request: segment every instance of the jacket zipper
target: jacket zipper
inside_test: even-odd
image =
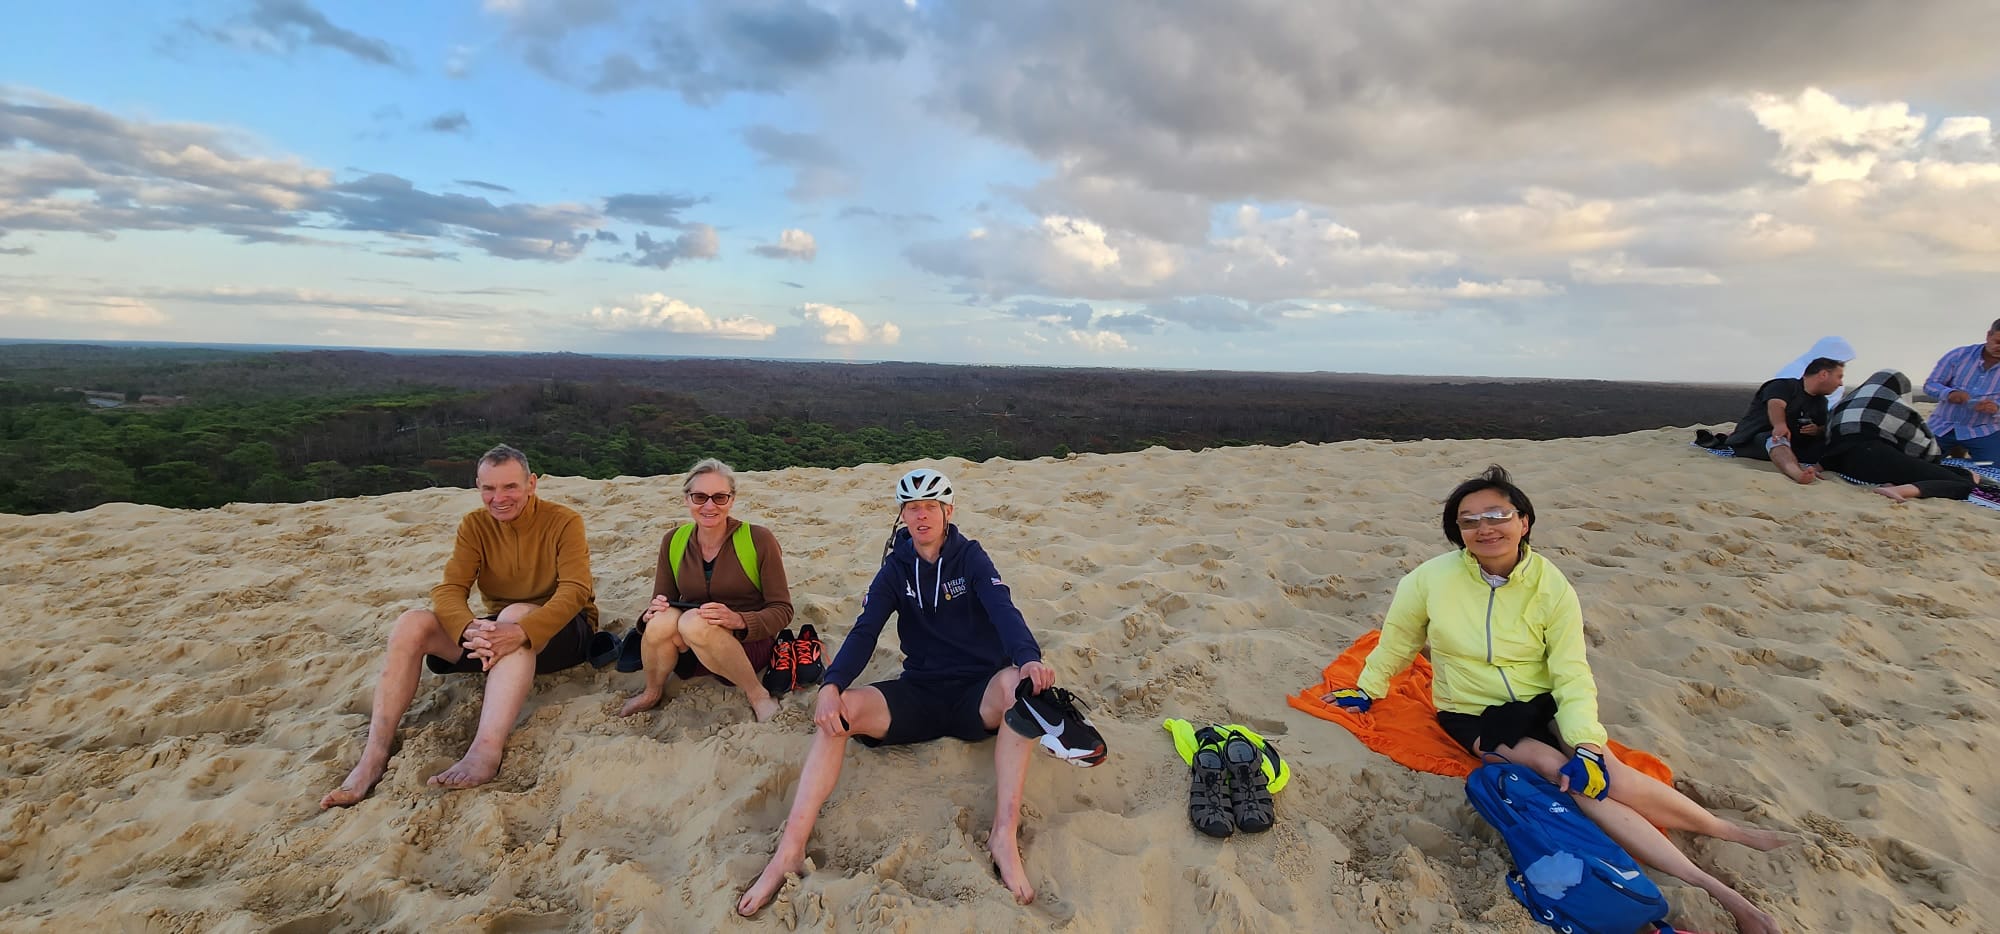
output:
[[[1489,603],[1486,611],[1485,628],[1487,648],[1487,663],[1495,667],[1500,676],[1507,691],[1510,702],[1518,700],[1503,667],[1494,664],[1492,624],[1493,610],[1497,596],[1497,586],[1489,583]]]

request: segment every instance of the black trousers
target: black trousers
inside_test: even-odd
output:
[[[1838,444],[1821,459],[1824,466],[1858,480],[1881,484],[1911,484],[1917,487],[1919,497],[1932,498],[1966,499],[1975,487],[1969,471],[1934,463],[1910,455],[1885,441],[1870,439],[1847,444]]]

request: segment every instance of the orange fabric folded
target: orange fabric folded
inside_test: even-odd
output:
[[[1321,681],[1287,698],[1289,706],[1337,724],[1354,734],[1364,745],[1411,769],[1453,777],[1466,777],[1480,764],[1478,759],[1461,748],[1437,723],[1431,688],[1433,675],[1429,660],[1419,654],[1405,671],[1391,679],[1389,696],[1375,699],[1367,714],[1357,714],[1320,700],[1328,691],[1354,686],[1367,657],[1381,638],[1379,629],[1366,633],[1324,669]],[[1672,785],[1672,770],[1658,757],[1611,740],[1609,746],[1615,757],[1631,768]]]

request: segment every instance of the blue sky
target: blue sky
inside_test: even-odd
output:
[[[415,7],[245,0],[225,3],[110,3],[11,10],[0,56],[0,338],[93,338],[996,363],[1756,381],[1827,333],[1859,347],[1855,369],[1925,370],[1944,348],[1975,341],[2000,310],[2000,153],[1994,136],[1996,19],[1987,3],[1817,4],[1810,15],[1734,3],[1554,2],[1514,8],[1450,0],[1330,4],[775,0],[625,4],[602,0],[491,0]]]

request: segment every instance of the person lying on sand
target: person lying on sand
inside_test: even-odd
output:
[[[1763,384],[1725,442],[1737,456],[1770,461],[1795,482],[1806,485],[1819,479],[1819,469],[1802,465],[1817,462],[1826,439],[1829,394],[1841,388],[1844,375],[1844,363],[1831,358],[1818,358],[1806,365],[1803,378],[1775,378]]]
[[[1922,418],[1904,399],[1913,388],[1910,379],[1898,370],[1878,370],[1833,410],[1830,417],[1828,444],[1821,463],[1851,478],[1878,484],[1874,491],[1896,502],[1927,497],[1966,499],[1978,485],[1978,475],[1963,468],[1942,465],[1942,449]]]
[[[775,635],[791,623],[793,612],[782,556],[775,536],[764,526],[748,525],[758,578],[754,583],[732,539],[745,524],[729,517],[737,493],[734,471],[720,460],[709,458],[695,463],[683,483],[683,495],[694,529],[676,566],[672,552],[673,531],[662,539],[651,605],[639,618],[645,687],[622,706],[621,717],[658,707],[669,675],[677,673],[685,680],[709,673],[741,690],[757,722],[767,722],[781,710],[778,702],[759,680],[756,670],[770,663]],[[674,609],[675,604],[699,604],[689,609]]]
[[[984,549],[951,524],[953,487],[941,472],[919,468],[902,477],[895,492],[900,514],[890,550],[868,588],[859,617],[825,673],[813,714],[817,728],[782,835],[767,866],[736,904],[740,915],[752,916],[773,898],[789,873],[801,871],[806,845],[822,806],[835,788],[849,736],[871,747],[925,742],[947,736],[973,743],[995,735],[996,806],[988,847],[1002,882],[1020,904],[1035,897],[1018,848],[1017,831],[1027,766],[1036,742],[1014,729],[999,730],[1023,680],[1038,694],[1049,691],[1056,677]],[[897,630],[906,659],[900,678],[849,688],[865,667],[891,612],[898,615]]]
[[[1606,748],[1607,735],[1598,718],[1598,692],[1587,660],[1580,604],[1564,574],[1527,544],[1536,515],[1528,497],[1497,465],[1458,486],[1446,500],[1441,521],[1446,538],[1459,549],[1427,561],[1402,579],[1384,621],[1381,641],[1368,658],[1355,687],[1331,691],[1323,700],[1365,713],[1374,698],[1386,696],[1390,682],[1428,640],[1434,673],[1432,689],[1440,726],[1474,755],[1493,754],[1530,768],[1575,797],[1582,812],[1638,860],[1708,892],[1732,914],[1744,934],[1770,934],[1779,930],[1774,919],[1683,855],[1657,827],[1690,831],[1768,851],[1793,841],[1787,834],[1732,823],[1710,813],[1672,787],[1624,765]]]
[[[485,693],[477,732],[466,756],[428,781],[447,788],[468,788],[488,782],[498,773],[504,746],[537,674],[564,670],[586,660],[597,619],[583,520],[574,510],[537,498],[536,479],[523,452],[502,444],[485,453],[477,464],[476,480],[483,506],[462,518],[442,582],[432,589],[432,609],[407,610],[395,621],[387,641],[387,654],[374,698],[366,746],[360,761],[340,786],[322,797],[321,808],[353,805],[366,797],[385,771],[397,726],[416,693],[421,665],[437,673],[485,673]],[[476,619],[468,600],[476,583],[490,613]]]

